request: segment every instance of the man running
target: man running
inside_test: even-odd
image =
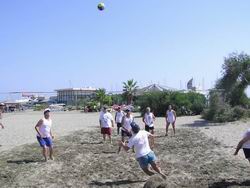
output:
[[[122,121],[121,135],[121,139],[123,143],[124,142],[127,136],[129,139],[132,135],[131,129],[132,130],[131,124],[134,120],[134,119],[131,113],[131,108],[130,110],[129,108],[125,110],[126,114],[123,118]],[[121,147],[119,147],[118,152],[119,153],[121,149]]]
[[[44,110],[44,118],[39,120],[35,127],[35,129],[37,132],[37,139],[39,143],[42,148],[42,153],[46,163],[48,159],[48,155],[51,160],[54,160],[53,153],[53,143],[52,139],[55,137],[52,134],[51,128],[52,124],[52,121],[50,117],[50,109],[48,108]]]
[[[110,143],[112,143],[112,139],[111,137],[112,131],[111,127],[114,127],[114,121],[112,116],[110,112],[109,114],[107,107],[105,106],[104,105],[102,112],[100,113],[99,122],[101,130],[101,134],[103,135],[103,140],[105,144],[106,140],[106,135],[108,136]]]
[[[122,121],[125,114],[124,113],[121,109],[121,107],[119,106],[115,115],[115,121],[117,125],[117,135],[121,134],[120,133],[120,129],[122,126]]]
[[[160,168],[157,164],[156,161],[157,159],[154,153],[150,148],[149,142],[148,138],[153,139],[154,137],[152,134],[143,130],[140,131],[140,127],[134,122],[131,123],[133,137],[132,135],[127,144],[121,141],[119,144],[119,146],[124,148],[125,151],[129,151],[128,150],[133,147],[135,148],[136,158],[142,170],[149,176],[154,175],[154,172],[149,169],[149,165],[151,165],[152,169],[158,173],[165,179],[166,177],[162,172]]]
[[[175,124],[177,116],[176,117],[176,112],[173,110],[171,105],[170,104],[166,113],[166,132],[165,136],[168,136],[168,129],[170,124],[172,124],[174,136],[175,134]]]
[[[244,152],[246,160],[247,159],[250,163],[250,128],[244,133],[243,137],[238,144],[235,152],[234,155],[237,155],[240,149],[242,148]]]

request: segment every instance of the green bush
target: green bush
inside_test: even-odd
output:
[[[233,107],[227,103],[225,103],[221,94],[217,92],[210,92],[209,103],[209,104],[208,108],[204,110],[203,114],[203,118],[210,121],[217,122],[229,122],[238,120],[242,118],[250,117],[250,110],[247,109],[240,106],[237,106]]]
[[[33,108],[34,111],[41,111],[49,107],[48,106],[47,104],[36,104]]]
[[[169,91],[167,92],[157,92],[145,93],[144,95],[140,96],[137,97],[136,104],[137,105],[141,107],[141,113],[143,114],[145,111],[146,107],[150,107],[156,116],[165,116],[166,111],[169,105],[171,104],[173,108],[176,112],[178,116],[183,115],[188,115],[192,114],[196,115],[201,113],[205,107],[206,103],[206,99],[204,95],[192,92],[188,93],[174,92]],[[185,109],[186,113],[183,112],[183,108]]]

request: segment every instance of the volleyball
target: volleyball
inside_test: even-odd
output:
[[[97,7],[100,11],[102,11],[106,8],[105,7],[104,3],[99,3]]]

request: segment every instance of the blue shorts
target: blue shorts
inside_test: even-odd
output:
[[[47,146],[48,147],[52,147],[53,143],[52,140],[53,139],[49,137],[43,138],[42,138],[38,136],[37,135],[37,139],[41,147],[43,147]]]
[[[152,151],[146,155],[139,158],[137,158],[137,162],[138,161],[141,168],[147,168],[148,166],[148,165],[157,160],[157,159],[153,151]]]

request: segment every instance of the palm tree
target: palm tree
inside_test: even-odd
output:
[[[128,105],[132,104],[133,98],[138,87],[137,84],[137,82],[132,79],[130,80],[126,81],[128,82],[123,82],[123,87],[124,95],[125,95],[127,99],[127,103]]]
[[[101,88],[97,90],[96,93],[95,100],[100,103],[100,105],[101,107],[104,103],[106,96],[106,90]]]

